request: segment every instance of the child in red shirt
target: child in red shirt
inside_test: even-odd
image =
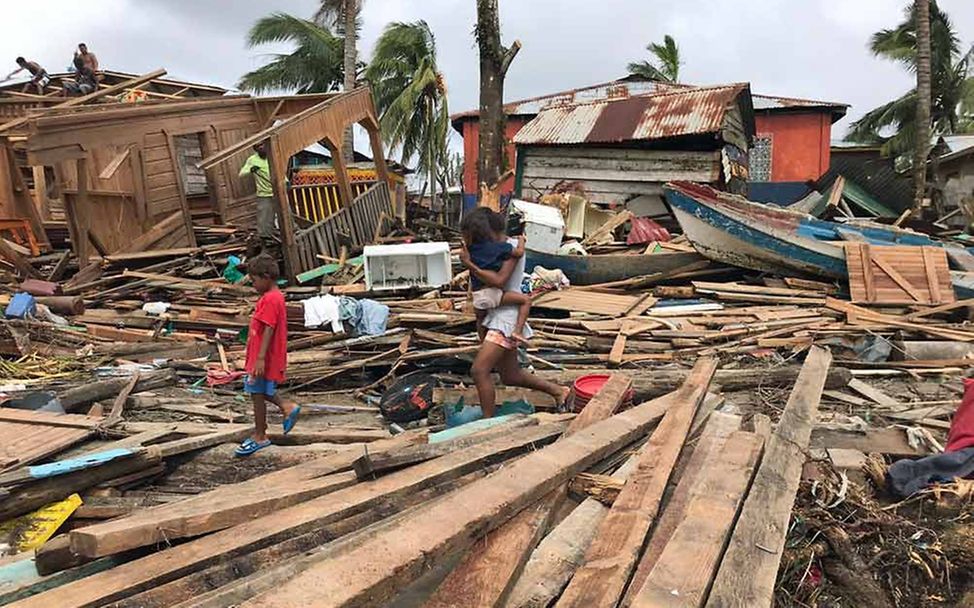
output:
[[[294,426],[301,409],[296,403],[281,398],[277,393],[277,384],[284,381],[287,361],[287,317],[284,296],[277,288],[278,269],[277,262],[268,256],[260,254],[246,265],[254,287],[260,294],[250,326],[246,348],[246,369],[245,392],[250,394],[254,408],[255,430],[253,437],[245,440],[236,450],[237,456],[248,456],[272,444],[267,436],[266,401],[270,401],[280,407],[285,417],[283,425],[284,434],[289,433]]]

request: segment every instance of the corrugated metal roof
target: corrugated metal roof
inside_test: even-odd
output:
[[[559,105],[567,105],[622,98],[683,89],[706,88],[688,84],[668,83],[649,80],[622,79],[507,103],[504,107],[505,114],[509,116],[532,116],[538,114],[542,109]],[[754,110],[767,110],[822,107],[832,109],[833,121],[845,115],[848,104],[813,100],[752,94]],[[479,115],[479,110],[471,110],[451,115],[451,121],[455,122],[467,118],[473,118]]]
[[[551,106],[540,111],[538,115],[518,132],[514,139],[515,144],[554,144],[609,143],[638,140],[651,140],[686,135],[715,133],[721,130],[727,108],[747,87],[747,83],[708,88],[696,88],[564,106]]]

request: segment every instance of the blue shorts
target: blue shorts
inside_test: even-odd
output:
[[[254,378],[249,375],[245,378],[244,390],[248,394],[262,394],[268,396],[274,396],[276,392],[277,382],[263,378]]]

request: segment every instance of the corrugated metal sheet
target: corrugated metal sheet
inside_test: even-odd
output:
[[[695,85],[668,83],[646,80],[634,80],[622,79],[613,81],[508,103],[504,105],[505,114],[509,116],[521,115],[534,116],[546,108],[561,105],[569,105],[644,95],[684,89],[701,88]],[[801,108],[831,108],[835,121],[845,114],[848,104],[832,102],[752,94],[754,110],[768,110]],[[451,115],[451,121],[455,122],[467,118],[477,117],[480,113],[477,109]]]
[[[652,140],[685,135],[715,133],[721,130],[727,108],[747,87],[747,83],[708,88],[697,88],[565,106],[552,106],[540,111],[537,117],[520,130],[513,140],[517,144],[557,144],[610,143],[639,140]]]

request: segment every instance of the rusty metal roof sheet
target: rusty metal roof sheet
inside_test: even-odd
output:
[[[511,102],[504,105],[505,114],[509,116],[534,116],[544,109],[550,107],[629,97],[682,89],[701,88],[694,85],[671,83],[648,80],[640,80],[630,77],[622,79]],[[833,116],[833,122],[845,115],[848,105],[835,102],[752,94],[754,110],[770,111],[803,108],[820,108],[829,109]],[[477,109],[453,114],[451,120],[457,129],[459,121],[480,116]]]
[[[706,88],[689,88],[659,93],[564,106],[551,106],[541,110],[535,118],[521,129],[514,138],[515,144],[555,144],[610,143],[626,141],[651,140],[687,135],[715,133],[721,130],[727,108],[749,87],[746,83]]]

